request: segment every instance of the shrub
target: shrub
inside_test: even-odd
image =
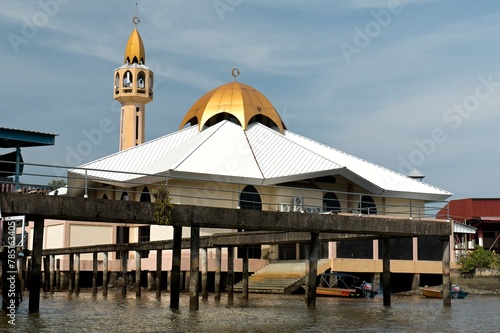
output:
[[[478,246],[474,251],[470,252],[467,256],[460,259],[460,271],[463,276],[472,276],[476,268],[495,268],[491,265],[497,265],[498,256],[494,253],[487,250],[480,246]]]
[[[500,255],[496,253],[493,253],[493,259],[491,264],[491,268],[495,269],[500,270]]]
[[[173,204],[171,203],[170,198],[169,192],[166,186],[162,185],[156,189],[153,193],[155,199],[154,208],[154,212],[155,220],[158,224],[163,225],[168,225],[172,217]]]

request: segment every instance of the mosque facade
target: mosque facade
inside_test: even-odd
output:
[[[286,125],[268,98],[252,86],[239,82],[239,71],[233,68],[231,81],[215,88],[199,98],[185,114],[176,132],[145,142],[145,105],[154,99],[154,72],[146,66],[145,47],[138,31],[135,27],[126,45],[123,65],[114,71],[113,96],[121,105],[119,152],[85,164],[68,172],[68,183],[65,196],[84,196],[102,199],[154,202],[153,192],[160,186],[166,185],[174,204],[277,211],[285,213],[322,214],[342,213],[363,215],[372,214],[406,217],[417,220],[426,215],[426,204],[445,201],[451,193],[328,146],[288,130]],[[56,248],[89,245],[167,240],[174,237],[170,226],[121,224],[101,224],[70,221],[46,221],[44,248]],[[378,241],[324,242],[319,257],[331,259],[332,271],[381,273],[382,267]],[[391,269],[396,272],[419,273],[438,273],[443,269],[425,240],[409,238],[394,240]],[[301,244],[251,246],[250,251],[250,270],[254,271],[271,261],[305,259],[305,246]],[[143,269],[155,269],[156,253],[143,253]],[[201,229],[201,235],[228,232],[236,232],[241,230]],[[119,270],[119,253],[110,256],[110,269]],[[82,270],[91,269],[91,254],[82,256]],[[163,267],[170,267],[171,254],[163,250]],[[188,251],[184,249],[182,269],[188,269]],[[183,228],[184,238],[189,236],[189,228]],[[61,257],[63,271],[65,266],[65,258]],[[130,252],[129,259],[133,259],[135,254]]]

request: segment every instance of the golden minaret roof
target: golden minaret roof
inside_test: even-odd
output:
[[[198,125],[200,132],[206,126],[210,126],[222,120],[232,120],[239,123],[245,131],[249,124],[254,122],[258,122],[270,127],[274,127],[282,133],[286,128],[281,118],[276,110],[269,100],[261,93],[256,89],[250,86],[236,81],[236,77],[239,73],[238,69],[233,69],[234,82],[227,83],[208,92],[199,99],[189,110],[182,121],[179,129],[183,128],[186,124]]]
[[[145,65],[145,49],[143,44],[142,39],[136,27],[135,27],[131,34],[129,38],[125,49],[124,60],[124,64],[130,63],[130,64],[134,63],[141,64]],[[137,17],[134,17],[133,21],[136,26],[140,21]]]

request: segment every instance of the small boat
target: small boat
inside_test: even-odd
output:
[[[316,296],[337,297],[348,297],[352,298],[373,297],[378,293],[374,292],[372,284],[364,281],[358,286],[357,285],[360,278],[356,276],[344,273],[325,273],[321,275],[321,284],[323,285],[316,288]]]
[[[421,287],[419,288],[424,296],[428,298],[437,298],[442,299],[443,297],[442,293],[442,289],[436,288],[425,287]],[[464,299],[468,294],[467,292],[463,291],[463,290],[460,286],[452,285],[450,290],[451,296],[451,298],[458,299]]]

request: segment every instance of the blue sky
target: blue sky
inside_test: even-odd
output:
[[[146,64],[156,72],[155,100],[146,107],[146,139],[150,140],[175,131],[190,106],[207,91],[232,80],[231,69],[236,66],[241,72],[238,81],[251,85],[266,95],[284,119],[289,130],[388,168],[405,173],[415,166],[426,175],[426,182],[454,193],[453,198],[476,197],[499,197],[500,178],[497,174],[500,158],[500,10],[497,1],[371,0],[272,0],[152,0],[138,2],[139,29],[146,48]],[[74,166],[111,154],[118,150],[119,107],[113,99],[113,71],[122,64],[125,45],[132,30],[136,1],[110,0],[105,1],[38,0],[5,2],[0,13],[1,30],[0,47],[4,79],[0,81],[1,126],[59,134],[53,147],[23,149],[25,162]]]

